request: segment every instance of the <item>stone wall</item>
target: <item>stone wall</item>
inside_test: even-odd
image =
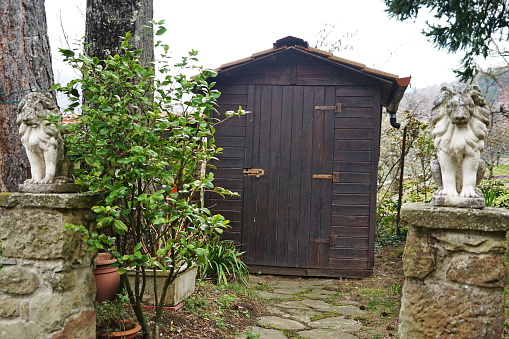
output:
[[[509,228],[509,210],[496,208],[474,209],[443,207],[435,207],[430,204],[404,204],[401,213],[401,220],[409,228],[403,261],[405,279],[400,316],[400,337],[405,339],[434,338],[501,338],[504,326],[504,290],[507,274],[505,259],[507,248],[506,233]]]
[[[0,338],[45,338],[58,339],[71,338],[76,339],[95,338],[95,312],[94,308],[95,290],[92,261],[79,234],[64,229],[65,224],[70,223],[90,226],[95,221],[90,209],[94,202],[94,195],[79,193],[59,194],[7,193],[0,193],[0,237],[3,248],[3,267],[0,271]]]

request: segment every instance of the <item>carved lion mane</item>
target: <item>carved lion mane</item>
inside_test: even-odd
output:
[[[443,86],[434,104],[432,111],[431,125],[435,148],[437,152],[438,162],[434,164],[435,168],[439,165],[439,178],[434,178],[439,188],[438,194],[451,196],[472,197],[478,197],[480,192],[476,188],[479,181],[478,177],[483,175],[482,167],[483,163],[480,156],[484,149],[484,143],[488,132],[489,120],[489,112],[478,86],[469,86],[461,84],[453,86]]]
[[[23,146],[24,146],[30,163],[32,178],[25,181],[25,184],[47,184],[57,182],[63,182],[67,181],[67,174],[62,171],[68,172],[68,168],[62,168],[62,164],[64,160],[64,148],[63,139],[55,124],[49,122],[47,117],[51,114],[59,114],[59,111],[53,98],[50,93],[44,92],[30,92],[20,102],[18,108],[17,122],[19,126],[19,132]],[[56,176],[60,176],[57,180]]]

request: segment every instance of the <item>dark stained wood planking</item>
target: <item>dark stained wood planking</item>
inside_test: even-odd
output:
[[[338,140],[334,140],[334,150],[339,151],[371,151],[372,149],[372,141],[368,139],[364,140],[344,140],[340,139]]]
[[[336,161],[344,161],[363,162],[367,162],[371,160],[372,156],[372,151],[344,151],[336,150],[338,151],[334,151],[334,155],[333,160]]]
[[[350,248],[367,249],[369,246],[369,240],[366,236],[366,238],[358,238],[347,236],[343,237],[331,237],[330,246],[333,248]]]
[[[338,161],[334,161],[333,167],[334,171],[345,172],[361,172],[370,173],[371,171],[372,166],[371,162],[356,162]]]
[[[368,234],[369,228],[368,224],[369,220],[367,218],[364,226],[337,226],[333,225],[331,228],[331,237],[346,237],[346,236],[354,238],[359,238],[364,237]],[[361,218],[356,218],[356,223],[360,224],[362,220],[358,220]],[[348,223],[347,220],[344,220],[346,225]]]
[[[286,127],[285,121],[289,121],[293,118],[292,114],[293,104],[293,93],[294,87],[284,86],[282,90],[280,137],[279,150],[280,148],[280,165],[279,163],[280,172],[278,186],[278,198],[279,204],[277,222],[278,225],[275,251],[276,255],[276,266],[288,266],[288,248],[293,245],[288,242],[290,234],[289,206],[290,202],[290,179],[291,143],[292,130]]]
[[[338,204],[339,205],[369,205],[370,201],[370,195],[368,194],[335,194],[332,199],[334,203]]]
[[[360,216],[367,215],[369,212],[370,205],[339,205],[333,204],[332,207],[332,215],[354,216]]]
[[[296,267],[300,264],[298,260],[300,247],[299,240],[299,228],[302,223],[301,220],[300,208],[302,196],[301,189],[302,157],[303,126],[304,94],[304,87],[298,86],[292,88],[292,119],[290,120],[291,138],[290,152],[291,152],[290,162],[289,183],[289,204],[288,208],[289,212],[288,229],[287,260],[287,267]]]
[[[349,128],[341,129],[343,128],[337,128],[339,129],[335,129],[335,134],[336,140],[341,139],[351,140],[355,140],[362,139],[360,140],[371,139],[373,136],[373,131],[372,129],[364,128],[360,129],[362,128],[357,129]]]
[[[358,129],[365,128],[363,129],[369,128],[371,127],[373,123],[373,119],[371,117],[361,118],[354,118],[340,117],[335,119],[334,124],[336,128],[341,129]]]

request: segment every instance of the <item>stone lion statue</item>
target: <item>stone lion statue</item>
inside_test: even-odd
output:
[[[20,102],[18,108],[17,122],[22,143],[26,151],[31,168],[31,178],[25,181],[25,185],[62,183],[70,181],[70,166],[69,162],[64,155],[64,145],[62,136],[55,124],[48,121],[49,114],[59,115],[60,113],[55,101],[49,92],[30,92]]]
[[[452,86],[444,86],[436,99],[432,110],[431,127],[438,159],[432,163],[432,173],[439,190],[434,194],[438,196],[468,198],[481,198],[484,208],[484,200],[480,191],[477,187],[484,174],[486,167],[485,163],[480,159],[480,155],[483,151],[485,140],[487,136],[489,123],[489,111],[478,86],[461,84]]]

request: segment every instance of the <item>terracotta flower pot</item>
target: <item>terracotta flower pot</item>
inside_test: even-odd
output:
[[[95,259],[96,267],[94,271],[96,282],[96,301],[100,302],[108,300],[113,300],[120,289],[120,276],[118,273],[118,267],[111,267],[112,262],[113,263],[117,261],[110,254],[106,253],[99,253]]]
[[[134,325],[134,328],[130,329],[130,330],[114,332],[101,332],[97,333],[97,337],[100,338],[117,338],[134,339],[141,331],[141,326],[138,324],[133,322],[127,321],[123,322],[126,324],[130,323]]]

